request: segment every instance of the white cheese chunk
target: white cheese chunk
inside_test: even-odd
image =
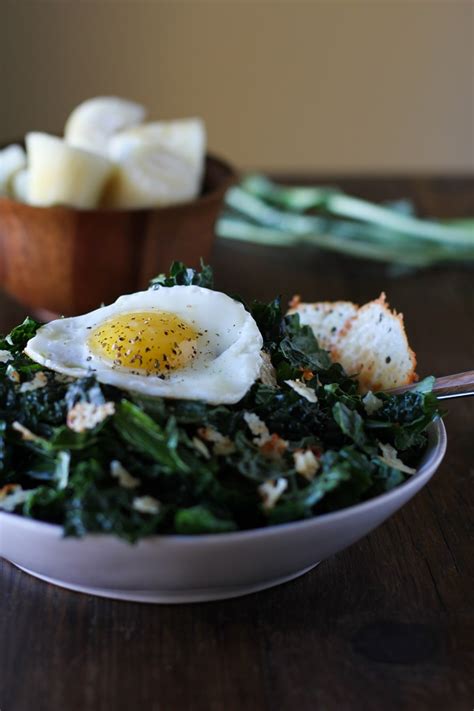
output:
[[[48,378],[44,372],[41,371],[36,373],[34,377],[31,381],[25,382],[20,385],[19,392],[30,392],[42,388],[46,386],[48,382]]]
[[[159,513],[161,506],[159,501],[153,497],[149,496],[144,496],[142,497],[135,497],[132,504],[133,509],[141,513],[155,515]]]
[[[133,489],[139,486],[140,482],[137,478],[133,477],[123,465],[117,460],[110,461],[110,472],[111,476],[117,479],[120,486],[127,489]]]
[[[253,441],[260,447],[270,440],[271,436],[268,428],[264,421],[259,416],[254,413],[248,412],[244,412],[243,417],[254,437]]]
[[[113,402],[107,402],[100,405],[84,402],[79,402],[67,413],[67,426],[72,430],[78,433],[81,433],[87,430],[92,429],[98,424],[115,413],[115,406]]]
[[[320,462],[311,450],[307,449],[308,450],[298,450],[293,453],[293,456],[295,464],[295,468],[297,472],[308,480],[312,480],[320,467]]]
[[[406,465],[399,459],[397,455],[397,451],[392,445],[379,442],[379,447],[382,453],[382,456],[378,458],[387,465],[402,472],[409,474],[413,474],[416,473],[416,469]]]
[[[272,510],[285,490],[287,489],[288,483],[285,478],[278,478],[276,481],[270,480],[265,482],[258,487],[258,491],[263,500],[263,508],[266,510]]]
[[[367,415],[371,416],[375,412],[380,409],[383,405],[383,401],[375,395],[374,395],[372,391],[368,391],[362,400],[363,405]]]
[[[312,403],[317,403],[317,397],[315,391],[299,380],[286,380],[284,382],[302,397]]]

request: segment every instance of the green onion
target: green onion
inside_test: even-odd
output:
[[[469,218],[439,222],[424,220],[415,217],[412,204],[405,200],[382,206],[348,195],[333,187],[296,187],[277,185],[263,176],[252,175],[245,178],[239,187],[232,187],[225,196],[226,209],[217,224],[216,231],[220,237],[280,246],[292,246],[303,243],[353,256],[418,268],[429,266],[438,262],[457,260],[469,261],[474,259],[474,219]],[[305,214],[308,210],[317,211],[317,214]]]

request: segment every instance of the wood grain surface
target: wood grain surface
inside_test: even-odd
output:
[[[474,562],[473,547],[474,493],[473,398],[447,403],[448,454],[431,484],[388,522],[349,549],[324,562],[306,576],[272,590],[229,601],[172,607],[116,602],[68,592],[36,580],[0,560],[0,711],[241,711],[332,710],[397,711],[470,711],[474,705]],[[455,373],[472,369],[474,361],[474,269],[463,265],[395,276],[387,268],[324,254],[315,250],[271,249],[218,241],[213,259],[219,286],[235,293],[267,299],[279,291],[285,299],[297,291],[306,299],[349,299],[363,303],[385,290],[392,305],[404,313],[410,340],[418,356],[420,375]],[[471,216],[474,210],[474,179],[337,179],[330,180],[371,199],[413,197],[422,214],[437,216]],[[26,314],[3,295],[0,299],[0,330],[5,331]]]

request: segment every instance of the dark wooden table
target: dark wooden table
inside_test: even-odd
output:
[[[474,478],[473,399],[451,403],[446,421],[449,439],[448,454],[433,482],[397,515],[367,537],[294,582],[243,598],[223,602],[182,606],[154,606],[117,602],[68,592],[36,580],[0,561],[0,711],[163,711],[320,710],[413,711],[470,711],[474,706],[474,556],[473,552]],[[464,266],[440,268],[396,278],[379,265],[344,259],[311,250],[271,250],[248,245],[218,242],[213,259],[219,287],[266,299],[280,291],[285,298],[298,291],[307,299],[349,299],[363,303],[385,289],[392,305],[404,312],[410,339],[418,355],[420,374],[442,374],[474,368],[474,270]],[[439,216],[473,215],[474,209],[474,179],[356,179],[337,182],[358,194],[374,199],[413,197],[421,213]],[[24,316],[23,309],[2,296],[0,300],[0,330],[4,331]]]

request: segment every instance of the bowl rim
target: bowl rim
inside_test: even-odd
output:
[[[206,543],[228,542],[244,540],[251,538],[263,538],[281,535],[288,531],[302,530],[328,522],[341,522],[355,515],[367,513],[382,505],[398,498],[402,492],[410,492],[415,488],[415,493],[433,476],[445,456],[447,445],[447,434],[443,419],[438,416],[428,425],[428,443],[419,468],[409,479],[389,491],[378,495],[366,501],[334,511],[317,515],[301,520],[267,526],[224,533],[194,534],[157,534],[145,537],[132,544],[112,534],[104,533],[90,533],[81,538],[60,536],[62,539],[76,542],[98,540],[111,540],[134,546],[142,544],[150,544],[157,541],[165,541],[195,545]],[[16,513],[0,511],[0,526],[4,517],[10,518],[26,529],[37,529],[54,534],[62,534],[62,526],[37,519],[28,518]]]
[[[184,202],[161,207],[155,206],[136,208],[117,208],[107,207],[81,208],[65,205],[56,205],[46,206],[34,205],[16,200],[12,197],[0,195],[0,202],[16,205],[33,210],[46,211],[56,211],[65,213],[113,215],[119,215],[127,213],[137,215],[154,212],[164,213],[179,209],[189,209],[212,202],[219,195],[239,180],[239,173],[236,167],[225,158],[219,156],[212,152],[206,152],[203,176],[204,180],[209,165],[217,165],[227,173],[218,185],[211,190],[200,195],[195,199]],[[18,140],[11,143],[19,143]]]

